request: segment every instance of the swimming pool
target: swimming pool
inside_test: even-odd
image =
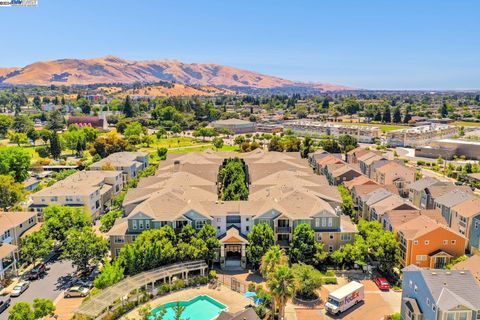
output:
[[[227,309],[227,307],[221,303],[207,295],[200,295],[188,301],[180,301],[170,302],[157,307],[152,310],[152,314],[157,314],[161,310],[165,308],[167,311],[163,319],[164,320],[174,320],[174,312],[173,308],[179,303],[180,305],[185,306],[185,310],[182,314],[182,319],[199,320],[209,320],[213,319],[219,315],[222,311]]]

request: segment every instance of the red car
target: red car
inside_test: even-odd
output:
[[[380,290],[384,290],[388,291],[391,287],[387,280],[385,278],[381,277],[374,276],[373,280]]]

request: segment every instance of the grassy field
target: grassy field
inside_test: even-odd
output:
[[[453,125],[462,126],[463,126],[480,127],[480,122],[471,122],[461,121],[457,121],[452,123]]]

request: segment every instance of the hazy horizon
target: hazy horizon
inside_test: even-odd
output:
[[[127,5],[111,0],[104,0],[98,3],[92,0],[79,2],[54,0],[39,0],[39,7],[0,8],[0,26],[6,31],[2,37],[5,50],[0,51],[0,67],[22,67],[34,62],[67,58],[85,59],[110,55],[129,60],[155,60],[170,59],[190,63],[214,63],[258,72],[291,80],[307,82],[325,82],[365,89],[390,90],[475,90],[480,88],[480,64],[478,35],[480,30],[476,15],[480,8],[480,3],[471,0],[458,3],[427,0],[420,3],[411,0],[398,3],[346,1],[327,2],[305,1],[298,3],[286,1],[249,1],[235,2],[209,1],[201,3],[190,1],[167,2],[163,1],[141,1]]]

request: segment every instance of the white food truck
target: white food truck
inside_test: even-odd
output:
[[[325,305],[326,310],[333,315],[337,315],[345,311],[360,302],[364,300],[364,288],[363,284],[353,281],[345,285],[330,293],[328,297],[327,303]]]

